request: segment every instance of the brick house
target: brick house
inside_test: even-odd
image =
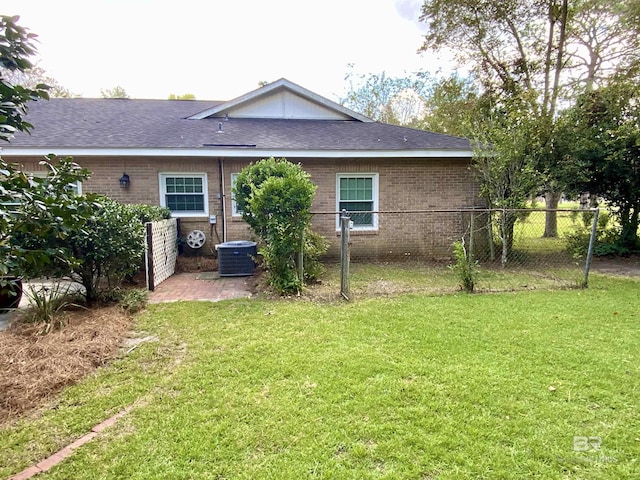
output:
[[[205,232],[209,246],[225,241],[251,238],[231,195],[231,187],[238,172],[250,162],[273,156],[301,164],[318,187],[314,204],[314,229],[331,240],[330,254],[336,254],[338,246],[338,210],[377,212],[354,215],[352,238],[355,255],[359,251],[378,258],[410,252],[433,258],[447,257],[452,240],[459,235],[463,226],[457,217],[449,215],[422,220],[415,217],[382,213],[443,209],[471,208],[479,204],[477,184],[470,169],[472,149],[467,139],[375,122],[285,79],[281,79],[230,101],[194,101],[114,99],[54,99],[31,104],[27,120],[35,126],[31,135],[20,134],[2,150],[2,156],[35,173],[43,168],[37,163],[48,153],[73,157],[75,161],[92,172],[92,177],[77,188],[97,192],[127,203],[141,203],[168,206],[181,221],[183,234],[195,229]],[[120,180],[126,174],[130,182],[122,187]]]

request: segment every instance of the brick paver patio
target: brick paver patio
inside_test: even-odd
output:
[[[161,303],[185,300],[217,301],[235,298],[247,298],[252,295],[253,277],[220,277],[217,272],[202,272],[198,273],[187,273],[175,274],[156,287],[155,291],[149,293],[149,303]]]

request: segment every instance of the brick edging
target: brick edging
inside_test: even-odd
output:
[[[43,460],[15,475],[8,478],[8,480],[26,480],[40,473],[48,471],[54,466],[58,464],[68,457],[78,448],[87,443],[97,436],[101,431],[113,425],[122,417],[131,411],[132,404],[111,417],[96,425],[89,432],[57,452]]]

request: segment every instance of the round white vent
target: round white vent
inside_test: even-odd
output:
[[[203,231],[198,230],[194,230],[189,233],[186,238],[186,242],[188,246],[194,249],[198,249],[202,247],[206,241],[206,237]]]

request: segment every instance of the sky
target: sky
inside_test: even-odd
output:
[[[400,76],[420,70],[436,73],[440,68],[445,72],[451,69],[446,59],[418,53],[425,27],[418,22],[421,0],[77,0],[0,0],[0,15],[20,15],[19,24],[38,35],[38,65],[70,91],[85,97],[99,97],[101,91],[121,85],[131,98],[166,98],[171,94],[194,94],[198,100],[229,100],[255,89],[261,81],[271,82],[283,77],[331,100],[338,101],[348,90],[347,73],[364,74],[385,72],[392,76]]]

